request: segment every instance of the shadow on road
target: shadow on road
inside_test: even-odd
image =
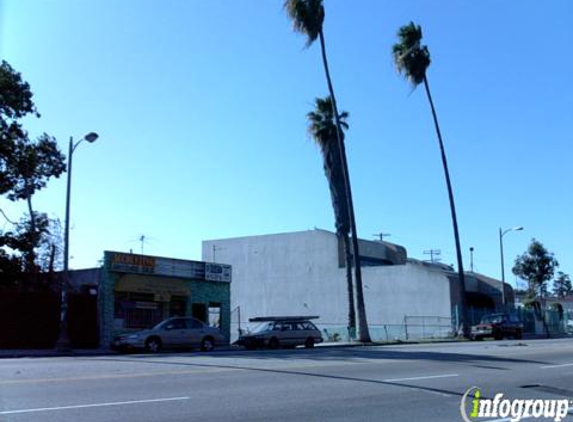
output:
[[[353,359],[408,360],[428,360],[442,362],[464,363],[475,367],[498,370],[510,370],[502,366],[495,366],[495,364],[514,363],[547,364],[547,362],[523,359],[459,353],[419,351],[373,350],[361,350],[357,348],[340,349],[322,350],[268,351],[246,352],[241,351],[212,353],[208,355],[196,353],[184,353],[164,355],[134,355],[122,357],[109,357],[95,358],[107,361],[128,362],[136,362],[144,364],[163,365],[183,367],[212,368],[279,374],[283,375],[333,379],[348,382],[370,383],[396,387],[427,391],[442,394],[457,396],[462,396],[463,392],[431,387],[422,386],[400,381],[389,381],[319,373],[307,371],[254,367],[238,364],[210,363],[171,361],[157,359],[164,356],[175,357],[179,356],[190,357],[207,356],[213,358],[281,359],[279,360],[298,359],[325,361],[336,361],[347,362]]]

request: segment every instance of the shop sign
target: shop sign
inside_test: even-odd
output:
[[[152,274],[156,276],[161,276],[199,280],[203,280],[223,282],[231,282],[231,266],[221,264],[207,263],[200,261],[181,260],[132,254],[113,252],[105,252],[110,255],[110,271],[125,273],[142,274]]]
[[[140,273],[151,274],[155,273],[156,262],[156,258],[148,256],[120,253],[112,253],[110,267],[111,271],[135,273]]]
[[[229,265],[206,263],[205,266],[205,279],[210,281],[231,282],[231,266]]]

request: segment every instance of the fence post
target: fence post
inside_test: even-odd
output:
[[[405,314],[404,319],[405,335],[405,339],[407,340],[409,339],[408,332],[407,320],[407,316]]]

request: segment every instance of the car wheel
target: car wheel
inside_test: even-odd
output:
[[[161,340],[157,337],[152,337],[148,339],[147,339],[145,343],[145,349],[150,353],[157,353],[161,350],[162,346]]]
[[[523,334],[521,330],[519,330],[517,331],[515,336],[516,340],[521,340],[523,336]]]
[[[201,345],[201,350],[205,352],[206,351],[212,351],[214,348],[214,341],[212,337],[206,337],[202,340]]]
[[[305,344],[305,348],[310,349],[310,348],[314,348],[315,342],[313,338],[311,337],[310,337],[306,339]]]
[[[272,349],[278,349],[280,345],[279,342],[279,340],[275,337],[274,337],[270,339],[269,344],[269,348]]]
[[[501,332],[498,332],[494,333],[493,338],[494,336],[494,340],[503,340],[503,334]]]

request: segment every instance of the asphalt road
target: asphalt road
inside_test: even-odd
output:
[[[279,351],[184,353],[153,355],[125,355],[92,357],[0,359],[0,421],[20,422],[37,421],[87,422],[120,421],[156,422],[229,421],[401,421],[462,421],[459,408],[463,394],[472,386],[480,387],[482,396],[492,398],[499,392],[512,399],[573,399],[573,339],[513,341],[392,346],[303,349]],[[570,414],[563,419],[573,421],[573,402],[569,402]],[[477,420],[509,420],[491,417]]]

